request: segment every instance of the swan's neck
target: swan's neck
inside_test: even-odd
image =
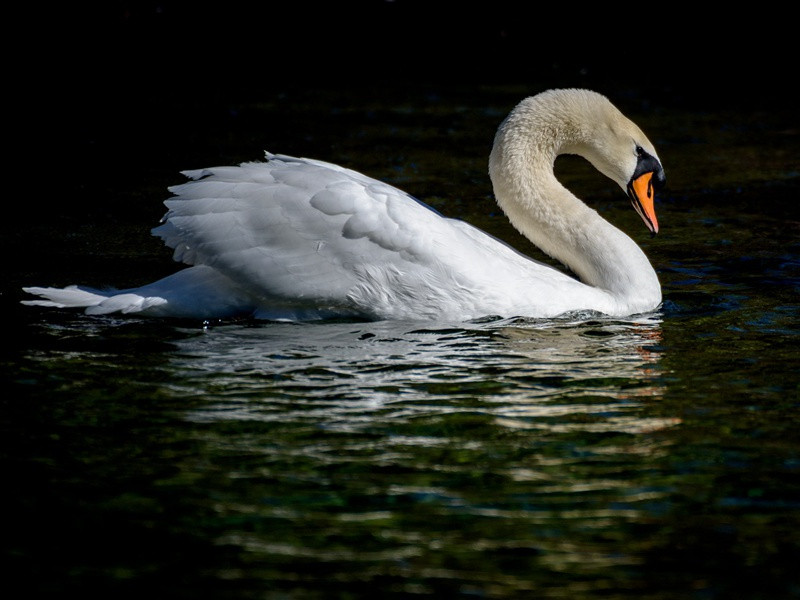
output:
[[[554,165],[557,155],[565,153],[581,154],[583,135],[579,130],[566,127],[553,127],[552,123],[526,123],[518,121],[532,116],[511,114],[498,132],[490,158],[490,173],[497,202],[517,229],[543,251],[566,266],[586,284],[609,293],[619,307],[627,307],[632,312],[648,310],[660,302],[661,294],[658,278],[643,252],[632,239],[609,223],[570,192],[555,178]]]

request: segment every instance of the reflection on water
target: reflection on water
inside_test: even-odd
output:
[[[482,590],[494,597],[587,592],[582,577],[612,585],[643,561],[641,540],[624,550],[614,541],[626,528],[652,518],[653,509],[668,504],[669,486],[654,476],[652,462],[664,457],[670,443],[654,435],[681,422],[648,409],[664,392],[660,319],[655,316],[638,320],[490,321],[470,324],[348,323],[228,325],[182,331],[169,355],[169,382],[162,391],[177,398],[198,398],[184,415],[191,437],[204,448],[202,466],[193,455],[173,478],[208,492],[216,524],[209,529],[216,546],[248,563],[247,572],[220,566],[215,575],[235,583],[255,574],[272,590],[310,591],[329,586],[333,595],[379,586],[388,594],[459,594]]]
[[[193,420],[255,419],[265,421],[295,419],[312,421],[328,428],[358,431],[380,421],[465,411],[489,415],[505,427],[539,428],[546,427],[637,432],[672,423],[668,420],[642,420],[636,415],[637,402],[663,393],[659,363],[660,322],[656,317],[637,321],[494,321],[457,326],[398,322],[302,324],[275,323],[248,327],[217,327],[180,341],[172,365],[184,374],[176,391],[202,395],[209,403],[189,416]]]
[[[258,590],[268,594],[317,594],[324,588],[335,598],[380,589],[384,596],[485,594],[496,598],[536,592],[537,597],[580,596],[592,586],[618,587],[647,562],[647,550],[658,543],[647,531],[670,504],[672,483],[659,473],[672,445],[666,434],[680,425],[680,419],[657,408],[666,391],[660,315],[639,319],[488,320],[471,324],[387,322],[267,323],[188,328],[113,318],[57,317],[37,328],[37,350],[30,355],[41,377],[59,388],[59,460],[69,478],[52,477],[49,486],[57,494],[53,514],[66,513],[92,545],[113,547],[112,557],[120,557],[115,536],[127,544],[133,532],[117,529],[110,540],[102,526],[85,525],[90,513],[134,524],[163,521],[162,513],[177,515],[171,525],[142,534],[153,550],[144,561],[127,559],[128,568],[196,574],[198,567],[170,557],[177,553],[203,557],[200,572],[222,590]],[[85,495],[85,481],[103,482],[98,501],[71,500]],[[48,523],[48,531],[60,531],[69,525]],[[115,374],[100,382],[97,374]],[[103,559],[82,558],[88,565]]]

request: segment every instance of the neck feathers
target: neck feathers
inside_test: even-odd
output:
[[[585,97],[568,95],[570,102],[561,103],[551,93],[526,99],[515,108],[498,130],[490,157],[489,170],[497,202],[517,229],[543,251],[566,266],[588,285],[608,291],[620,298],[644,292],[650,302],[656,294],[660,301],[660,286],[651,266],[641,250],[629,237],[606,221],[563,186],[554,175],[554,161],[560,153],[577,153],[587,157],[580,149],[587,146],[587,136],[592,135],[591,124],[598,121],[597,108],[586,109],[594,97],[606,99],[595,94]],[[587,120],[591,125],[580,125]]]

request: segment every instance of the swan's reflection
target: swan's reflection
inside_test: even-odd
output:
[[[660,322],[656,317],[638,320],[552,320],[544,322],[517,320],[493,321],[463,325],[397,322],[296,324],[290,323],[216,327],[178,342],[179,350],[173,357],[173,366],[179,376],[173,391],[206,397],[208,405],[187,415],[191,421],[227,420],[296,421],[314,422],[321,427],[354,431],[381,423],[462,412],[490,415],[503,427],[633,432],[648,431],[670,425],[674,421],[640,415],[642,401],[662,395],[664,385],[660,364]]]
[[[214,510],[235,520],[277,523],[287,531],[323,531],[322,537],[273,534],[271,529],[233,527],[217,540],[273,562],[277,555],[292,563],[307,560],[359,565],[357,569],[344,568],[344,578],[367,567],[380,571],[394,560],[428,566],[447,548],[508,548],[536,548],[538,563],[556,572],[579,565],[584,569],[604,571],[633,560],[628,553],[597,551],[597,535],[614,536],[625,524],[648,518],[649,506],[666,498],[668,488],[653,476],[652,463],[669,451],[670,439],[652,433],[677,422],[662,416],[657,398],[664,392],[660,321],[599,320],[497,321],[465,325],[388,322],[368,323],[274,324],[214,328],[182,340],[171,361],[181,387],[176,393],[202,395],[206,402],[185,416],[194,423],[225,484],[239,491],[231,498],[221,493]],[[371,545],[330,543],[330,538],[352,540],[361,532],[380,543]],[[439,571],[443,580],[464,580],[465,572]]]

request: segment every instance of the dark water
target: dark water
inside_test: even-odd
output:
[[[623,88],[612,99],[650,134],[667,170],[668,186],[657,205],[662,232],[652,240],[620,191],[578,160],[560,159],[556,169],[566,184],[642,244],[662,279],[665,301],[660,311],[637,319],[490,320],[472,323],[169,323],[20,308],[20,285],[138,285],[174,270],[169,254],[147,231],[161,217],[165,186],[181,181],[177,170],[260,158],[263,149],[337,161],[404,188],[449,215],[461,216],[530,253],[493,206],[485,165],[494,130],[506,112],[535,86],[421,87],[307,92],[289,87],[279,93],[202,103],[144,102],[135,120],[75,120],[65,130],[74,146],[46,178],[62,195],[45,213],[3,226],[5,325],[0,450],[4,476],[3,566],[34,595],[197,598],[450,598],[780,599],[800,597],[800,215],[799,130],[788,111],[659,105],[658,99]]]

